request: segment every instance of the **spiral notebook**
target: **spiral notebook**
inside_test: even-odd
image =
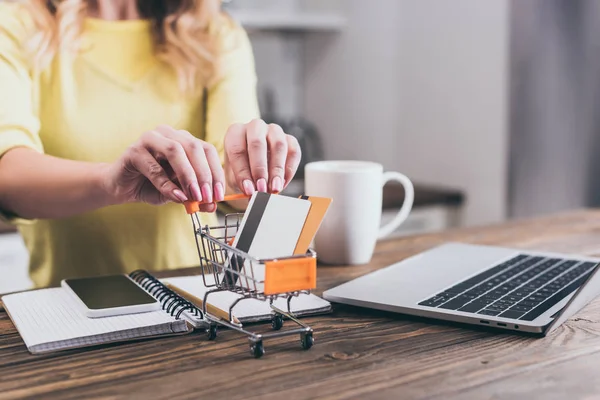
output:
[[[63,288],[49,288],[6,295],[2,297],[4,307],[31,353],[38,354],[118,342],[184,334],[191,332],[196,328],[205,329],[207,325],[200,309],[191,301],[177,294],[147,272],[143,271],[136,271],[129,276],[162,304],[162,310],[142,313],[98,318],[87,318],[77,299]],[[297,309],[303,315],[313,312],[321,312],[331,306],[328,302],[313,295],[308,295],[306,299],[298,298],[303,305]],[[195,287],[202,282],[202,278],[197,276],[169,279],[170,283],[186,291],[198,296],[207,289]],[[267,302],[241,309],[244,321],[256,321],[271,317],[264,307],[269,307]],[[231,300],[236,298],[234,293],[219,293],[222,303],[224,295]],[[316,309],[313,297],[320,300]],[[221,307],[229,307],[223,303]],[[244,301],[238,304],[243,306]]]
[[[2,301],[6,310],[16,327],[30,352],[36,354],[130,340],[189,333],[196,327],[206,326],[199,310],[189,302],[174,293],[145,271],[136,271],[129,276],[162,303],[162,310],[142,313],[98,318],[88,318],[77,300],[63,288],[50,288],[24,292],[3,296]]]

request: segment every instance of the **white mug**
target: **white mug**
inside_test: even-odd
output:
[[[410,180],[404,175],[397,172],[384,172],[382,164],[362,161],[320,161],[307,164],[305,168],[305,194],[309,196],[333,198],[333,200],[314,240],[314,248],[320,261],[327,264],[341,264],[345,265],[366,264],[371,260],[377,240],[386,237],[398,228],[408,217],[414,201],[414,189]],[[382,211],[383,185],[392,180],[400,182],[405,189],[405,201],[394,219],[384,226],[380,228]]]

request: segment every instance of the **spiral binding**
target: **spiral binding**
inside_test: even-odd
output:
[[[177,319],[179,319],[182,313],[187,310],[192,312],[195,317],[203,318],[203,314],[201,310],[189,301],[183,298],[167,287],[157,279],[146,271],[144,270],[137,270],[129,274],[129,276],[151,295],[161,303],[162,309]]]

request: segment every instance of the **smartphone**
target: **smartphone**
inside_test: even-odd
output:
[[[81,304],[85,311],[85,315],[90,318],[95,318],[138,313],[155,311],[161,308],[160,303],[126,275],[111,275],[109,276],[104,276],[84,278],[66,279],[61,282],[61,286],[75,297]]]

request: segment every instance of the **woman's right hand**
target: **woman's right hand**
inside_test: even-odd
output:
[[[214,146],[196,138],[187,131],[178,130],[162,125],[151,131],[145,132],[138,141],[131,145],[117,161],[107,166],[104,183],[106,189],[113,203],[119,204],[133,202],[142,202],[158,205],[171,201],[179,203],[190,200],[208,203],[201,205],[201,212],[214,212],[216,208],[215,202],[222,201],[225,194],[225,176],[218,153]]]

